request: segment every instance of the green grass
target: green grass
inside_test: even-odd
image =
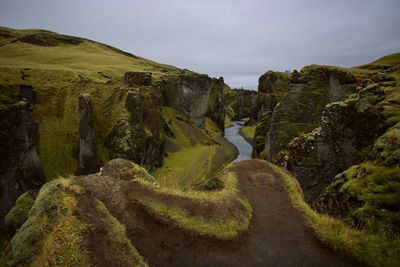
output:
[[[400,237],[388,237],[384,235],[375,235],[363,230],[359,230],[351,227],[339,220],[328,216],[320,214],[313,210],[304,200],[300,185],[296,179],[290,175],[284,170],[276,166],[272,166],[276,171],[280,173],[286,184],[288,193],[293,205],[302,212],[305,218],[320,239],[326,244],[334,249],[343,251],[364,263],[372,266],[387,267],[392,267],[399,266],[400,262]]]
[[[70,185],[70,181],[65,179],[58,179],[44,185],[30,210],[28,218],[12,239],[7,249],[6,255],[2,259],[0,264],[14,265],[45,266],[89,266],[89,259],[82,249],[81,245],[83,241],[81,237],[82,232],[87,226],[74,216],[74,212],[76,208],[77,202],[75,195],[80,193],[80,187]]]
[[[186,122],[176,119],[182,116],[173,109],[168,107],[163,107],[163,113],[164,119],[168,122],[174,133],[175,137],[168,139],[180,148],[178,151],[168,153],[168,156],[164,158],[164,165],[161,167],[152,171],[151,175],[157,179],[162,187],[180,190],[185,190],[189,189],[194,185],[199,183],[205,180],[216,171],[215,162],[218,153],[233,153],[224,148],[225,145],[220,146],[214,142],[222,134],[214,122],[210,118],[206,117],[205,124],[205,129],[200,129]],[[217,162],[222,166],[227,162]]]
[[[227,219],[220,219],[216,218],[211,220],[204,219],[203,217],[189,215],[189,213],[182,209],[175,207],[168,206],[158,202],[150,202],[144,204],[149,206],[152,211],[162,216],[169,218],[182,228],[195,233],[202,235],[214,237],[221,240],[230,240],[235,238],[240,233],[248,229],[251,218],[251,204],[246,200],[238,198],[242,204],[249,212],[244,214],[240,213]]]
[[[17,199],[15,204],[13,208],[9,211],[4,220],[6,224],[6,225],[11,226],[16,230],[21,227],[26,220],[27,220],[29,212],[33,205],[35,200],[31,193],[30,192],[26,192],[23,194]]]
[[[253,140],[254,138],[255,133],[256,125],[248,125],[250,126],[245,126],[240,129],[241,134],[243,135],[245,139],[249,140]]]
[[[247,199],[238,196],[237,180],[233,172],[227,171],[220,178],[223,183],[223,189],[212,191],[181,190],[162,187],[158,184],[153,183],[139,177],[135,179],[143,185],[163,195],[177,197],[181,198],[185,201],[194,201],[199,205],[207,205],[207,203],[220,204],[220,209],[224,210],[229,204],[236,203],[235,210],[230,213],[228,217],[221,218],[216,215],[210,219],[206,219],[200,216],[190,215],[188,211],[176,205],[172,204],[167,205],[162,203],[155,199],[149,198],[143,198],[140,202],[148,208],[152,212],[170,220],[180,227],[190,232],[213,237],[218,239],[225,240],[233,239],[240,233],[247,229],[251,220],[253,211],[251,206]]]
[[[94,105],[96,133],[97,150],[102,165],[109,160],[109,152],[104,146],[105,141],[115,122],[123,113],[124,98],[127,89],[123,81],[123,76],[126,71],[141,71],[152,72],[152,77],[155,82],[159,81],[161,76],[167,75],[171,76],[186,72],[175,67],[161,64],[143,58],[129,56],[114,48],[90,40],[80,39],[80,43],[75,45],[60,43],[58,34],[36,30],[27,30],[19,31],[10,29],[0,28],[3,31],[11,32],[11,38],[0,40],[0,80],[3,87],[0,91],[0,100],[7,100],[12,95],[18,94],[20,85],[31,85],[37,94],[37,102],[34,106],[33,113],[35,119],[39,124],[40,136],[39,149],[41,162],[48,180],[55,179],[57,175],[66,176],[75,172],[77,163],[76,153],[79,145],[78,130],[79,117],[78,98],[81,93],[86,93],[91,95]],[[49,42],[55,41],[53,46],[41,46],[19,41],[15,39],[31,34],[38,34]],[[0,108],[4,108],[4,104]]]
[[[151,173],[159,182],[163,187],[181,189],[186,189],[191,187],[195,182],[200,180],[209,173],[210,167],[215,150],[214,146],[197,145],[197,146],[186,148],[182,148],[179,152],[171,153],[165,158],[163,166],[151,172]]]

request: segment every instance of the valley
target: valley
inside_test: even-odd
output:
[[[223,77],[217,78],[149,60],[92,40],[41,30],[18,30],[0,27],[0,168],[1,266],[398,266],[400,262],[400,98],[400,53],[385,56],[370,63],[350,68],[309,64],[300,70],[282,72],[269,70],[259,77],[257,91],[229,88]]]

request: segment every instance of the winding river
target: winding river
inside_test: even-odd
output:
[[[251,158],[252,151],[252,147],[243,137],[239,132],[240,128],[244,127],[244,122],[238,121],[232,121],[231,126],[225,129],[225,133],[224,135],[227,140],[237,147],[239,153],[237,157],[233,162],[237,162]]]

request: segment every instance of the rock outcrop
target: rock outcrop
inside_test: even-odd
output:
[[[213,78],[213,85],[211,89],[210,96],[210,98],[208,102],[208,108],[207,113],[206,115],[210,117],[217,125],[219,129],[223,131],[225,127],[224,128],[225,114],[225,109],[224,88],[225,84],[223,78],[221,77],[218,79]]]
[[[32,112],[32,105],[19,97],[18,99],[10,99],[6,102],[0,103],[0,120],[1,124],[0,141],[0,178],[1,182],[0,195],[0,230],[4,230],[4,218],[7,213],[15,203],[16,199],[25,192],[32,189],[37,189],[45,183],[45,177],[39,160],[38,151],[39,131],[37,122],[33,119]]]
[[[234,98],[230,101],[232,101],[232,106],[234,113],[234,117],[231,119],[235,120],[239,120],[244,118],[248,118],[253,119],[258,114],[254,114],[254,106],[256,105],[257,99],[257,93],[256,91],[241,89],[233,89],[231,94],[230,98]]]
[[[161,91],[161,100],[163,105],[174,108],[175,109],[198,127],[204,128],[205,124],[205,117],[209,116],[218,126],[222,130],[224,129],[225,111],[225,102],[223,90],[225,85],[222,77],[218,79],[208,77],[207,75],[190,72],[185,72],[177,76],[169,76],[167,75],[162,78],[162,81],[155,85],[157,91]]]
[[[270,71],[260,77],[259,86],[259,114],[271,111],[270,125],[261,125],[258,131],[259,135],[256,139],[261,139],[265,134],[265,154],[269,160],[274,160],[279,152],[294,138],[303,133],[309,132],[317,126],[320,120],[321,114],[326,104],[341,99],[346,95],[354,91],[356,80],[351,74],[345,71],[333,68],[314,66],[302,68],[301,72],[294,72],[291,77],[289,73],[275,73]],[[254,150],[254,156],[257,156],[260,152],[259,144]]]
[[[79,97],[79,110],[80,114],[79,131],[79,158],[78,167],[76,171],[76,175],[82,175],[87,174],[94,173],[98,172],[99,168],[98,161],[96,156],[95,145],[95,134],[93,122],[93,111],[92,100],[89,94],[84,94]]]
[[[147,169],[151,170],[162,165],[164,156],[164,147],[165,139],[163,131],[163,122],[160,101],[154,94],[151,89],[143,87],[139,89],[131,89],[127,94],[125,98],[125,108],[126,112],[121,115],[117,120],[112,130],[108,136],[106,141],[106,145],[110,152],[110,158],[122,158],[131,160]]]
[[[291,141],[283,152],[279,156],[278,162],[292,172],[298,179],[304,191],[307,202],[314,202],[320,194],[332,181],[336,174],[341,172],[351,166],[359,163],[364,159],[366,151],[373,143],[379,133],[382,126],[383,120],[374,102],[370,103],[365,102],[358,99],[351,99],[346,101],[329,104],[324,112],[323,111],[321,126],[310,133],[301,136]]]

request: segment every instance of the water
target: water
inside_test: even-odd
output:
[[[240,135],[239,131],[244,125],[244,123],[240,121],[232,121],[231,125],[230,127],[225,129],[225,135],[224,135],[227,140],[237,147],[239,153],[237,157],[233,162],[237,162],[251,158],[252,150],[252,146]]]

